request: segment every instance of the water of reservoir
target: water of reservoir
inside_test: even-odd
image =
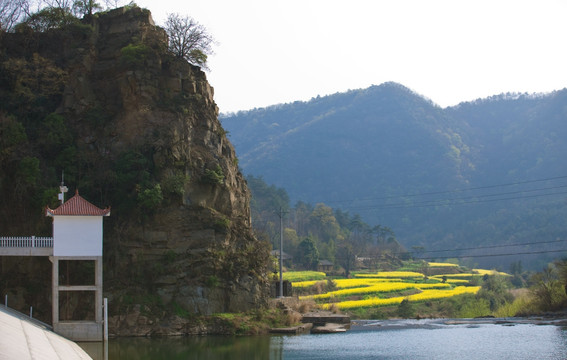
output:
[[[111,339],[108,345],[108,359],[115,360],[166,359],[170,360],[183,359],[271,359],[275,360],[312,359],[455,359],[461,360],[478,359],[488,360],[523,359],[567,359],[567,328],[553,325],[539,325],[533,322],[488,322],[484,321],[454,322],[443,320],[398,320],[394,321],[370,321],[360,322],[346,333],[290,336],[268,336],[228,337],[214,336],[171,338],[131,338]],[[96,359],[104,359],[104,352],[100,344],[81,344]]]

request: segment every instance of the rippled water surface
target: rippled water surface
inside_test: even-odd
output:
[[[476,359],[567,359],[567,330],[561,327],[549,325],[521,324],[490,324],[486,323],[450,325],[401,321],[383,323],[379,326],[368,326],[368,331],[363,328],[342,334],[322,335],[311,335],[303,337],[291,337],[273,338],[274,348],[282,348],[282,355],[275,358],[290,359],[456,359],[462,360]]]
[[[290,336],[221,337],[215,336],[153,339],[128,338],[111,340],[108,347],[108,359],[249,359],[323,359],[327,360],[338,359],[456,359],[460,360],[477,359],[567,359],[567,329],[559,326],[551,325],[538,325],[529,322],[499,323],[481,321],[461,323],[457,322],[422,320],[406,320],[401,321],[361,322],[346,333]],[[86,350],[95,358],[104,359],[104,352],[93,345]]]

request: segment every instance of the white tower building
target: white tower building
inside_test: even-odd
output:
[[[52,278],[52,301],[53,327],[55,332],[77,341],[100,341],[103,336],[103,320],[102,299],[103,281],[102,266],[103,244],[103,217],[110,215],[110,208],[100,209],[82,198],[77,191],[74,196],[55,209],[46,208],[46,215],[53,218],[53,254],[50,258],[53,267]],[[84,292],[93,294],[95,306],[94,313],[94,320],[60,320],[60,298],[61,292]],[[94,284],[70,284],[64,285],[60,284],[59,267],[60,261],[94,261]]]

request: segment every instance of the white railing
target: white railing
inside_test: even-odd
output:
[[[53,237],[38,237],[32,236],[30,237],[0,237],[0,248],[53,248]]]

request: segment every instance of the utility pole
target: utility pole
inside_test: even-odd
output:
[[[283,209],[284,208],[280,207],[280,215],[279,213],[280,221],[280,246],[279,267],[279,275],[280,280],[279,287],[279,297],[283,299],[283,265],[282,267],[283,259]]]

